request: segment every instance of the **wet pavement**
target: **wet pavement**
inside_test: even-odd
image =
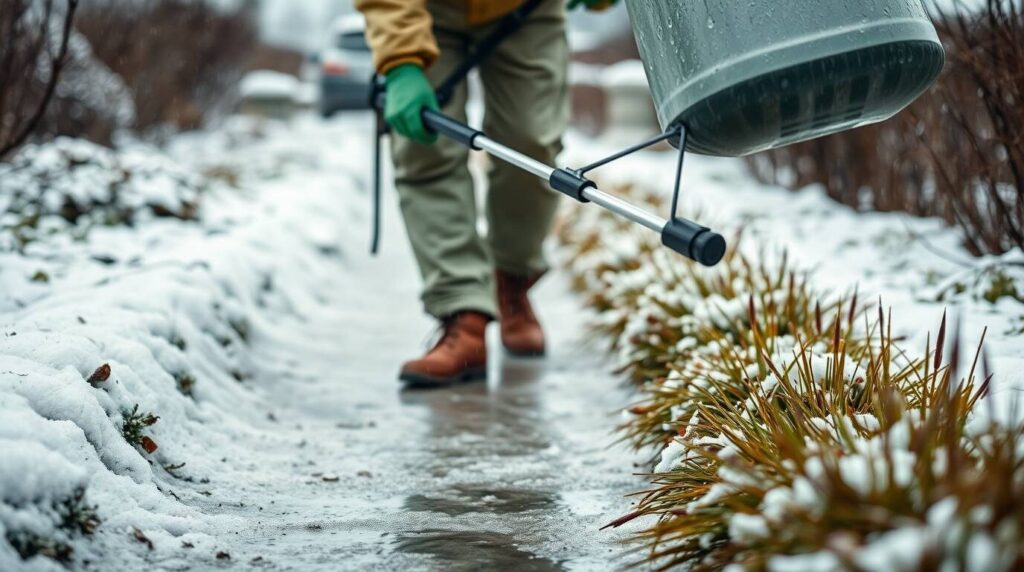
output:
[[[502,354],[495,325],[489,330],[491,361],[488,381],[439,390],[402,390],[395,378],[400,361],[424,350],[432,324],[419,310],[416,271],[404,245],[388,244],[384,258],[349,261],[350,272],[318,287],[321,307],[305,316],[301,337],[254,339],[264,375],[252,382],[273,404],[266,427],[254,432],[229,461],[235,474],[229,490],[215,490],[203,510],[241,517],[246,524],[235,532],[233,561],[267,569],[440,570],[603,570],[622,567],[624,531],[598,531],[601,526],[630,509],[626,495],[638,487],[634,455],[615,443],[616,412],[630,397],[610,371],[597,342],[588,342],[578,303],[567,291],[564,278],[555,273],[539,285],[535,298],[549,335],[550,355],[544,359],[517,359]]]

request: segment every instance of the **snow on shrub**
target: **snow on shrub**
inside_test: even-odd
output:
[[[256,371],[251,344],[255,336],[275,336],[283,323],[302,308],[316,306],[308,287],[322,280],[308,274],[325,269],[326,247],[342,244],[338,196],[313,191],[291,196],[288,209],[266,209],[272,198],[200,179],[157,152],[144,149],[108,150],[68,139],[26,148],[9,164],[0,165],[0,208],[8,212],[5,227],[11,231],[11,216],[36,220],[26,248],[0,248],[0,570],[55,568],[53,560],[75,566],[151,550],[158,560],[180,549],[183,541],[212,552],[221,545],[215,533],[239,526],[235,516],[205,514],[198,509],[209,495],[229,488],[236,475],[222,459],[232,443],[267,415],[263,397],[245,383]],[[235,147],[230,156],[240,167],[249,152]],[[195,210],[205,188],[202,216]],[[71,203],[77,216],[64,216]]]
[[[641,397],[627,412],[622,431],[638,447],[657,446],[661,454],[650,477],[653,487],[641,494],[634,511],[611,523],[613,527],[644,516],[656,516],[658,521],[638,535],[640,558],[659,569],[680,566],[690,570],[716,570],[735,564],[745,569],[805,570],[860,569],[1012,569],[1024,562],[1024,509],[1024,427],[989,424],[974,412],[986,393],[990,376],[973,368],[962,380],[943,360],[946,326],[943,320],[937,341],[918,358],[894,345],[891,316],[868,316],[852,294],[846,303],[817,294],[783,259],[776,264],[749,261],[733,249],[716,269],[696,269],[605,215],[585,215],[578,209],[559,229],[575,284],[596,314],[595,329],[609,336]],[[948,363],[959,364],[959,347],[956,343]],[[642,199],[644,192],[624,188]]]
[[[43,556],[70,562],[77,539],[93,533],[116,537],[125,526],[155,528],[176,535],[207,532],[211,520],[160,492],[170,480],[206,477],[218,469],[201,450],[209,444],[211,406],[227,411],[247,401],[245,390],[229,372],[246,370],[248,358],[244,345],[229,325],[229,318],[254,309],[239,302],[245,283],[254,298],[261,285],[260,276],[239,276],[240,283],[225,282],[208,268],[181,265],[138,268],[101,283],[75,284],[64,279],[48,286],[50,293],[23,311],[4,307],[0,353],[0,434],[4,454],[0,469],[0,527],[7,542],[0,542],[0,568],[15,557]],[[181,389],[180,374],[199,379],[187,393]],[[26,261],[13,253],[2,256],[8,269]],[[222,253],[230,257],[253,257],[256,253]],[[71,263],[72,268],[89,263],[78,258]]]
[[[1024,304],[1024,250],[1018,250],[1007,254],[945,279],[935,286],[934,298],[939,301],[945,301],[960,296],[965,296],[975,300],[983,300],[991,304],[998,304],[1004,299]]]
[[[0,535],[7,543],[0,542],[0,562],[10,559],[10,553],[6,559],[3,553],[13,551],[22,559],[40,555],[61,562],[69,562],[73,553],[71,542],[77,535],[91,535],[99,523],[94,508],[85,503],[84,497],[87,480],[85,471],[68,459],[43,444],[50,439],[48,435],[42,439],[30,441],[5,437],[0,439],[0,447],[4,452],[4,462],[0,464],[0,482],[6,483],[0,490]],[[0,431],[7,436],[14,431],[13,424],[28,426],[32,423],[30,411],[23,402],[16,405],[6,399],[1,404],[6,412],[0,422]],[[51,435],[55,436],[61,430],[56,427]]]
[[[811,290],[805,276],[791,269],[785,254],[773,263],[764,253],[754,262],[740,253],[741,235],[733,237],[732,246],[718,265],[710,269],[679,263],[678,256],[662,248],[654,235],[599,209],[576,209],[570,223],[561,227],[559,237],[568,252],[565,256],[577,288],[587,296],[587,302],[597,313],[593,328],[610,339],[611,348],[619,352],[619,367],[639,383],[658,377],[666,363],[679,363],[721,338],[733,343],[752,339],[747,307],[752,296],[764,307],[769,324],[776,336],[814,331],[822,335],[821,312],[839,303]],[[633,187],[619,189],[654,210],[662,208],[660,197]],[[858,306],[855,293],[850,307]]]
[[[159,153],[139,148],[119,152],[79,139],[59,138],[50,143],[24,146],[8,163],[0,163],[0,208],[3,218],[0,222],[0,248],[21,247],[41,236],[71,229],[79,237],[95,225],[135,224],[154,217],[171,217],[188,220],[197,216],[203,181]]]

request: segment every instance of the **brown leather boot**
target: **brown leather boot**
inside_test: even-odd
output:
[[[443,320],[441,337],[434,347],[422,358],[406,362],[402,367],[399,379],[412,386],[439,386],[484,379],[487,371],[487,356],[485,334],[487,324],[491,321],[491,317],[482,313],[471,311],[457,313]]]
[[[531,276],[518,276],[498,270],[496,274],[496,281],[502,343],[510,354],[522,357],[534,357],[543,356],[545,352],[545,337],[541,326],[534,313],[527,294],[529,289],[541,278],[542,274]]]

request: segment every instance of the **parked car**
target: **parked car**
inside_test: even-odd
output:
[[[365,20],[360,14],[352,14],[341,17],[331,27],[330,44],[319,56],[320,72],[320,111],[323,117],[328,117],[340,110],[365,109],[370,107],[370,93],[374,71],[371,52],[365,38]]]

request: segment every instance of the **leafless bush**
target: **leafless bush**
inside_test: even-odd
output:
[[[1024,34],[1024,6],[1012,0],[988,0],[983,8],[975,12],[935,10],[935,21],[947,53],[947,67],[936,85],[905,111],[887,122],[753,156],[749,162],[755,174],[764,180],[797,188],[813,183],[821,183],[833,199],[862,210],[903,211],[922,216],[939,216],[963,229],[967,248],[974,254],[1000,253],[1016,247],[1024,248]]]
[[[74,15],[78,4],[77,0],[69,0],[55,5],[53,0],[38,1],[28,0],[3,0],[0,15],[0,124],[0,158],[24,143],[38,126],[55,92],[61,72],[66,60]]]
[[[238,11],[226,11],[209,2],[198,0],[164,0],[157,2],[135,2],[131,0],[95,0],[82,8],[75,26],[88,40],[95,57],[123,79],[133,95],[135,111],[134,128],[144,131],[167,126],[179,129],[196,128],[213,112],[222,109],[253,51],[256,41],[255,24],[252,19],[252,2],[246,2]]]

